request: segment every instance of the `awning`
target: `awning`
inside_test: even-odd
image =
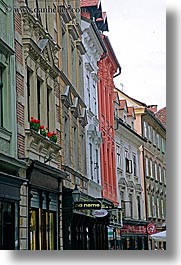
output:
[[[153,234],[150,236],[153,240],[157,241],[161,241],[166,242],[166,230],[158,233]]]

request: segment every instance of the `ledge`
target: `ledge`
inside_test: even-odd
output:
[[[57,159],[59,155],[59,151],[61,150],[61,146],[60,146],[53,142],[48,139],[35,131],[30,129],[25,129],[26,141],[26,151],[29,152],[35,153],[42,156],[43,157],[52,157],[52,159],[57,160]]]

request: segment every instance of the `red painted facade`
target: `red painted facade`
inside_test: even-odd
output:
[[[114,107],[113,100],[115,84],[114,86],[114,80],[113,80],[118,70],[120,75],[120,67],[108,38],[106,35],[101,35],[107,48],[107,54],[99,61],[98,66],[99,70],[98,71],[99,82],[98,87],[99,112],[100,128],[101,133],[102,131],[103,142],[101,145],[101,166],[102,188],[103,188],[102,193],[102,197],[112,201],[113,203],[117,204],[117,199],[116,176],[116,164],[115,151],[114,128]]]

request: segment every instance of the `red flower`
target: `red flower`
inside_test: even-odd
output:
[[[32,120],[35,118],[32,116],[29,118]]]
[[[50,132],[47,133],[48,138],[50,138],[52,135],[52,133]]]
[[[42,131],[44,129],[44,125],[41,125],[40,128]]]

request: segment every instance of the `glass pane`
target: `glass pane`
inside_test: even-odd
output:
[[[7,202],[3,203],[2,220],[2,235],[3,239],[2,245],[3,243],[3,249],[10,250],[16,249],[15,248],[15,228],[14,230],[15,224],[15,215],[14,204],[12,203],[5,203]]]
[[[49,238],[50,246],[50,250],[54,250],[55,246],[55,213],[51,212],[49,214]]]
[[[36,249],[37,243],[36,237],[37,233],[37,214],[36,210],[32,210],[31,216],[30,227],[30,250],[36,250],[37,248]]]

